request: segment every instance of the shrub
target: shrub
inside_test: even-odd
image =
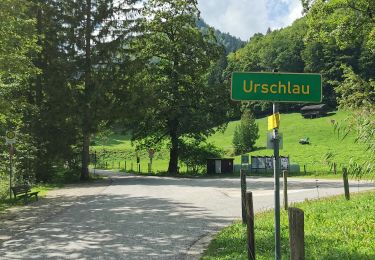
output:
[[[206,164],[208,158],[220,158],[223,152],[218,148],[212,144],[198,141],[197,139],[192,142],[187,143],[182,143],[180,146],[180,159],[192,172],[196,173],[205,168]]]
[[[240,125],[237,125],[235,129],[233,139],[232,141],[236,155],[245,153],[250,151],[254,149],[255,142],[259,137],[259,128],[255,121],[255,118],[250,110],[245,110],[241,118]]]

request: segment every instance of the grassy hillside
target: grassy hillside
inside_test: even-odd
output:
[[[338,136],[333,127],[331,120],[345,123],[349,115],[347,112],[340,111],[326,117],[314,119],[304,119],[299,113],[285,114],[281,115],[280,131],[283,135],[283,148],[279,154],[285,156],[290,156],[291,162],[294,164],[306,165],[307,171],[328,171],[330,167],[324,162],[324,157],[327,152],[331,152],[335,155],[334,160],[339,165],[346,165],[352,159],[360,162],[366,160],[366,154],[364,144],[355,143],[355,137],[352,135],[342,140]],[[267,118],[257,119],[259,127],[260,138],[256,142],[257,150],[248,154],[256,156],[272,155],[273,150],[266,150],[267,122]],[[231,148],[231,142],[235,127],[240,122],[231,122],[224,133],[217,133],[208,139],[213,143],[229,151]],[[311,145],[303,145],[299,144],[299,139],[309,137]],[[235,162],[240,163],[240,158],[238,155]]]
[[[324,157],[327,152],[331,152],[335,155],[334,159],[340,169],[342,165],[348,164],[351,159],[362,162],[366,159],[365,145],[356,143],[354,136],[348,136],[345,140],[340,140],[334,132],[333,126],[331,121],[345,122],[349,114],[343,110],[325,117],[316,119],[304,119],[299,113],[285,114],[281,114],[281,122],[280,131],[283,135],[284,140],[283,145],[283,149],[279,153],[284,156],[290,156],[291,163],[301,165],[301,170],[305,164],[307,171],[315,173],[324,173],[329,172],[330,168],[324,161]],[[107,168],[124,168],[125,160],[127,161],[127,169],[129,169],[133,161],[133,168],[135,171],[135,152],[128,137],[120,135],[113,135],[106,139],[98,140],[92,148],[102,155],[101,158],[107,161]],[[232,156],[232,140],[235,127],[240,121],[229,122],[227,129],[224,133],[218,132],[207,140],[225,151],[226,156]],[[256,144],[257,149],[249,154],[251,155],[272,155],[272,150],[266,150],[267,118],[257,119],[260,136]],[[153,163],[153,170],[160,171],[167,170],[169,154],[167,149],[156,153]],[[148,160],[147,151],[141,152],[141,171],[147,171],[147,164]],[[299,139],[309,137],[311,142],[311,145],[302,145],[298,143]],[[237,156],[234,162],[239,163],[241,157]],[[103,156],[105,150],[106,156]]]

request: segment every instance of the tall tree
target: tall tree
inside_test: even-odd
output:
[[[0,3],[0,135],[4,136],[6,130],[17,130],[18,148],[20,141],[25,138],[19,131],[22,126],[22,114],[27,104],[27,95],[25,95],[28,80],[37,74],[38,70],[33,64],[31,56],[38,51],[35,23],[35,20],[28,16],[30,9],[30,2],[25,0],[2,0]],[[4,169],[5,163],[0,166],[0,172]],[[6,147],[2,146],[0,149],[1,154]]]
[[[207,135],[213,132],[213,127],[223,124],[226,120],[228,92],[223,84],[209,85],[208,81],[210,69],[214,67],[216,62],[224,51],[217,43],[212,30],[203,33],[196,27],[196,21],[199,16],[196,0],[191,1],[183,0],[148,0],[142,14],[143,19],[142,26],[144,32],[139,38],[138,44],[140,48],[139,57],[145,61],[144,69],[138,76],[139,81],[137,87],[144,95],[139,95],[140,99],[135,99],[141,112],[133,130],[134,138],[138,140],[143,140],[146,146],[153,146],[168,138],[170,142],[170,157],[168,171],[175,174],[178,170],[179,149],[183,136],[192,136]]]
[[[352,122],[347,130],[354,130],[358,137],[357,140],[363,142],[367,147],[369,162],[366,166],[373,167],[375,160],[374,130],[375,122],[374,117],[375,109],[374,100],[375,87],[373,70],[369,70],[368,67],[374,65],[375,45],[375,2],[371,0],[342,0],[330,1],[316,0],[312,6],[307,16],[309,28],[307,35],[307,40],[316,42],[325,48],[329,46],[334,48],[340,52],[332,57],[337,71],[342,75],[335,81],[331,79],[337,93],[338,102],[340,107],[354,111],[354,116]],[[365,167],[356,165],[353,172],[361,171]]]
[[[81,179],[88,179],[89,149],[91,136],[96,132],[99,124],[107,122],[110,117],[116,78],[124,66],[130,59],[127,53],[127,46],[130,38],[135,30],[138,8],[134,7],[138,0],[93,0],[77,1],[73,0],[61,1],[50,0],[43,5],[41,1],[36,0],[38,11],[38,20],[41,24],[41,31],[42,37],[40,43],[43,49],[42,55],[36,59],[36,63],[43,68],[43,74],[35,83],[36,88],[40,93],[35,100],[41,104],[40,119],[46,119],[47,114],[42,112],[48,109],[56,110],[60,124],[52,118],[43,121],[44,125],[39,132],[41,136],[45,136],[43,129],[59,127],[59,133],[64,132],[67,142],[63,145],[78,146],[81,151]],[[47,143],[58,145],[58,140],[49,139]],[[43,19],[44,15],[51,19]]]

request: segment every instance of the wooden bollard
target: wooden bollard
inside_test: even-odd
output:
[[[337,174],[337,170],[336,163],[333,163],[333,168],[335,176]]]
[[[289,223],[289,235],[290,255],[290,259],[293,260],[301,260],[305,259],[304,238],[304,212],[300,209],[291,207],[288,211]]]
[[[287,190],[288,190],[287,186],[287,182],[288,172],[284,170],[283,173],[283,187],[284,203],[284,209],[287,210],[288,210],[288,197]]]
[[[246,192],[247,188],[246,181],[246,172],[241,169],[240,172],[241,190],[241,199],[242,217],[242,223],[245,224],[246,222]]]
[[[350,200],[349,184],[348,179],[348,175],[347,168],[343,168],[343,176],[344,188],[345,196],[346,200]]]
[[[252,192],[246,192],[246,213],[247,233],[247,241],[248,259],[251,260],[255,260],[255,242],[254,221],[254,214],[253,201]]]

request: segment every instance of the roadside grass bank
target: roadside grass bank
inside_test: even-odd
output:
[[[361,193],[351,194],[351,201],[346,201],[343,195],[319,200],[307,201],[293,205],[302,209],[305,213],[305,253],[306,259],[375,259],[375,191]],[[236,223],[222,230],[212,241],[205,252],[202,260],[215,259],[247,259],[246,242],[246,226],[239,222]],[[273,210],[255,214],[255,235],[256,259],[274,259],[274,215]],[[281,215],[281,233],[282,259],[289,259],[290,256],[288,236],[289,238],[287,211],[282,210]]]

